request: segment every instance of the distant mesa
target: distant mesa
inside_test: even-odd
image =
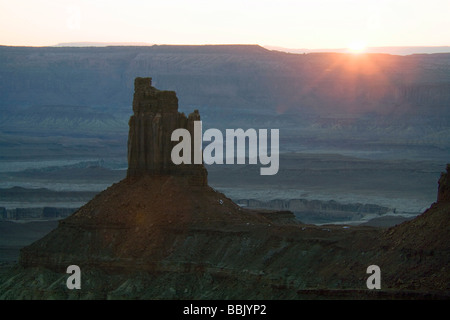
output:
[[[119,46],[152,46],[153,44],[142,42],[71,42],[67,43],[59,43],[53,46],[56,47],[98,47]]]

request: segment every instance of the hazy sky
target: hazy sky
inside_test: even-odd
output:
[[[291,48],[345,48],[354,42],[370,46],[435,46],[450,45],[450,0],[242,0],[166,0],[162,1],[140,0],[116,1],[112,0],[0,0],[0,45],[22,45],[43,46],[66,42],[142,42],[154,44],[254,44],[280,46]]]

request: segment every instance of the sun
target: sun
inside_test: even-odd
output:
[[[363,42],[353,42],[348,45],[348,50],[349,52],[357,54],[358,53],[362,53],[366,51],[366,44]]]

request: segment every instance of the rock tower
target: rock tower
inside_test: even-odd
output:
[[[129,121],[128,154],[128,166],[127,177],[147,175],[167,175],[186,176],[189,180],[191,185],[197,185],[202,186],[207,185],[207,172],[203,165],[195,164],[189,164],[175,165],[171,159],[171,152],[174,145],[179,143],[171,141],[171,135],[174,130],[178,128],[188,129],[194,138],[194,121],[200,120],[200,116],[197,109],[187,117],[182,113],[178,112],[178,99],[174,91],[162,91],[152,87],[152,78],[135,78],[135,89],[133,101],[133,114]]]
[[[446,172],[442,172],[440,178],[438,182],[438,190],[437,201],[440,202],[445,202],[450,201],[450,164],[447,164],[446,168]]]

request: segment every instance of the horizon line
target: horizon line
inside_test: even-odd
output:
[[[6,45],[0,44],[0,47],[9,47],[52,48],[90,48],[113,47],[142,47],[165,46],[220,46],[257,46],[272,51],[280,51],[290,53],[311,53],[315,52],[344,53],[351,53],[348,48],[343,47],[337,48],[310,48],[306,47],[302,48],[290,48],[281,46],[269,45],[264,45],[252,43],[233,43],[214,44],[210,43],[200,44],[172,44],[158,43],[136,42],[113,42],[82,41],[78,42],[64,42],[51,45]],[[398,45],[392,46],[387,45],[383,46],[367,46],[362,53],[381,53],[403,55],[415,54],[450,53],[450,45]],[[427,49],[431,50],[436,49],[436,52],[414,52],[414,49],[418,49],[422,50]],[[400,52],[387,52],[392,50]],[[399,53],[403,50],[408,52]]]

